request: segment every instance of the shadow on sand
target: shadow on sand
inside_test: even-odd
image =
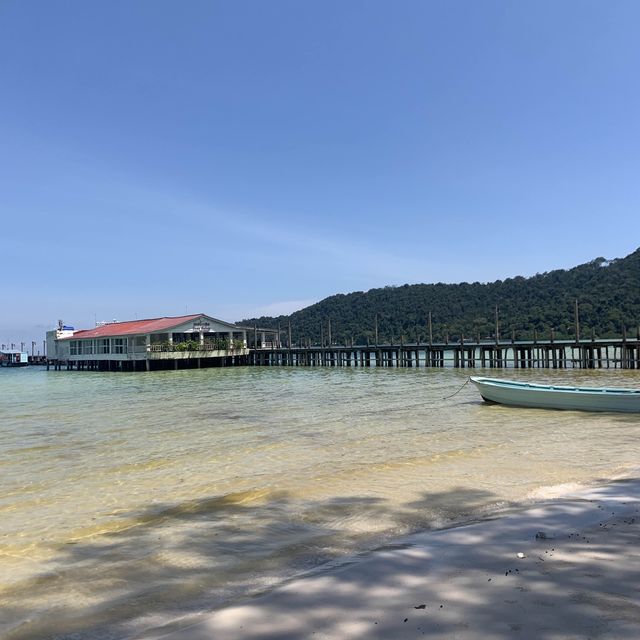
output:
[[[487,505],[495,503],[495,496],[484,491],[461,487],[444,493],[424,493],[420,500],[394,507],[370,497],[354,496],[309,504],[293,518],[294,507],[282,493],[259,506],[236,499],[214,497],[181,505],[154,505],[138,515],[138,524],[130,529],[65,546],[52,563],[52,571],[2,595],[3,619],[23,623],[1,636],[8,640],[152,638],[181,631],[180,638],[267,638],[291,640],[307,637],[305,630],[315,629],[325,637],[537,638],[541,640],[599,636],[611,619],[621,623],[618,638],[638,637],[640,616],[637,599],[640,580],[639,562],[602,562],[620,556],[621,545],[635,548],[639,536],[635,518],[618,521],[593,501],[563,502],[551,505],[539,522],[511,516],[494,521],[419,536],[347,558],[346,553],[386,541],[432,521],[432,513],[477,519]],[[243,608],[261,601],[250,628],[240,626],[235,618],[183,628],[201,619],[195,614],[232,604],[241,619]],[[400,523],[400,528],[384,532],[376,539],[355,533],[340,523],[362,517]],[[534,540],[537,525],[559,532],[554,539]],[[546,614],[532,633],[522,623],[530,615]],[[528,544],[526,561],[517,562],[514,550]],[[590,545],[578,565],[565,559]],[[49,610],[39,612],[37,603],[48,595]],[[588,509],[595,519],[586,527],[582,510]],[[601,535],[603,527],[616,528],[616,537]],[[636,635],[624,635],[627,623],[635,629]],[[380,599],[380,614],[376,614],[376,599]],[[301,582],[291,577],[307,574]],[[621,488],[612,484],[612,495]]]

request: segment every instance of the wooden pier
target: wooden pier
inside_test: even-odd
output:
[[[578,368],[583,369],[640,369],[640,340],[623,339],[573,341],[569,340],[549,340],[496,342],[452,342],[427,344],[373,345],[303,345],[247,349],[245,353],[216,358],[204,358],[197,351],[183,353],[173,359],[168,352],[166,360],[155,362],[124,360],[95,361],[89,358],[85,360],[46,360],[47,369],[62,370],[127,372],[157,370],[244,366],[344,367],[463,368],[529,369],[533,368],[554,369]]]
[[[640,339],[632,340],[623,338],[602,340],[546,340],[495,342],[468,342],[464,341],[426,344],[320,346],[316,345],[303,345],[266,349],[251,349],[248,358],[248,365],[262,366],[413,367],[495,368],[538,368],[561,369],[570,368],[593,369],[611,368],[626,369],[640,369]]]
[[[168,353],[163,361],[110,360],[106,361],[84,360],[46,360],[47,368],[86,371],[134,371],[241,366],[349,367],[464,368],[529,369],[533,368],[556,369],[578,368],[583,369],[640,369],[640,340],[622,339],[572,341],[568,340],[549,340],[496,342],[452,342],[427,344],[373,345],[300,345],[288,347],[251,348],[240,354],[208,359],[198,352],[182,352],[174,358]]]

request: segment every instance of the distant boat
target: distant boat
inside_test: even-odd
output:
[[[28,366],[28,353],[15,350],[2,350],[0,353],[0,366],[10,367]]]
[[[585,387],[547,385],[471,376],[471,380],[478,388],[484,401],[519,407],[571,410],[623,412],[640,412],[640,389]]]

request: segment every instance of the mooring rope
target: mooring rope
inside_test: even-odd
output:
[[[471,380],[471,377],[468,377],[464,383],[463,383],[459,389],[452,394],[448,396],[443,397],[442,399],[445,400],[449,399],[453,397],[459,393]]]

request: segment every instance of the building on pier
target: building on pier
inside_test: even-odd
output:
[[[0,350],[0,366],[9,367],[27,366],[29,363],[27,352],[16,350]]]
[[[262,346],[267,342],[266,330],[249,329],[214,318],[205,314],[195,314],[182,316],[157,318],[122,322],[99,323],[94,329],[78,330],[65,326],[60,321],[57,329],[47,332],[47,363],[57,368],[67,368],[132,371],[224,365],[230,360],[229,364],[241,364],[249,352],[249,337]]]

